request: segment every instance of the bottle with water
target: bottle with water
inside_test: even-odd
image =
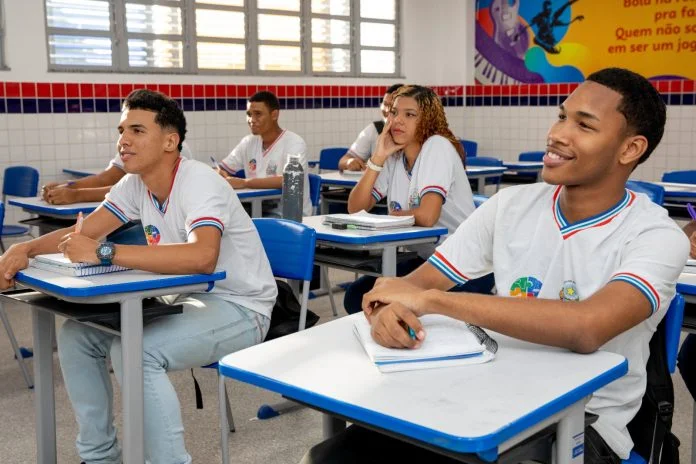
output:
[[[301,157],[299,154],[295,155],[290,154],[288,158],[288,161],[283,170],[283,179],[281,205],[282,217],[291,220],[302,223],[303,213],[304,172],[300,161]]]

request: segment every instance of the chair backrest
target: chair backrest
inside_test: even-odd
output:
[[[271,218],[254,218],[253,221],[259,234],[274,275],[277,277],[307,281],[312,279],[312,275],[316,240],[316,231],[312,228],[291,220]]]
[[[528,152],[524,152],[520,153],[518,157],[518,161],[534,161],[538,162],[542,161],[545,154],[545,152],[541,151],[530,151]]]
[[[464,149],[467,159],[471,157],[476,157],[477,155],[477,142],[469,140],[464,139],[460,139],[460,143],[461,143]]]
[[[626,188],[635,192],[643,193],[647,195],[653,202],[661,206],[663,205],[664,201],[665,190],[662,186],[647,182],[630,180],[626,182]]]
[[[4,224],[5,208],[4,204],[1,201],[0,203],[0,234],[1,234],[3,227]]]
[[[340,158],[348,152],[349,148],[337,147],[330,148],[325,148],[320,151],[319,170],[338,170],[338,165]]]
[[[663,182],[686,183],[692,184],[696,184],[696,170],[684,170],[680,171],[675,171],[667,172],[663,173],[662,180]]]
[[[477,208],[487,200],[488,198],[487,196],[479,194],[473,194],[473,201],[476,208]]]
[[[309,181],[309,188],[310,198],[313,210],[313,214],[317,215],[316,214],[319,203],[321,190],[321,177],[316,174],[308,173]]]
[[[667,362],[670,373],[674,373],[676,366],[681,332],[683,320],[685,303],[684,297],[680,294],[676,294],[669,307],[665,316],[665,338]]]
[[[29,166],[13,166],[5,169],[4,173],[3,188],[3,195],[7,195],[21,197],[36,197],[38,191],[39,173],[36,169]]]
[[[502,166],[503,164],[502,160],[496,159],[498,158],[483,156],[467,159],[466,164],[469,166]]]

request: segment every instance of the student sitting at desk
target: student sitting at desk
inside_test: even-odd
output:
[[[309,191],[309,186],[306,144],[300,136],[279,126],[278,122],[280,107],[277,97],[269,91],[259,91],[248,99],[246,115],[251,134],[244,137],[240,142],[218,166],[218,171],[234,189],[252,188],[263,189],[281,189],[283,170],[290,154],[297,154],[301,156],[301,163],[305,172],[303,199],[303,214],[308,217],[313,213]],[[280,217],[279,202],[273,202],[270,208],[264,208],[264,216],[269,215]],[[235,177],[236,172],[244,170],[246,179]]]
[[[599,349],[624,355],[628,361],[628,374],[596,392],[585,407],[600,418],[585,430],[585,463],[616,463],[628,458],[634,445],[626,427],[640,407],[645,390],[649,342],[675,294],[675,284],[688,254],[688,240],[666,213],[646,197],[624,189],[632,169],[646,160],[663,136],[666,114],[665,105],[652,85],[643,77],[625,69],[611,68],[592,73],[560,106],[558,119],[548,132],[542,183],[505,188],[478,208],[436,251],[425,264],[404,278],[380,279],[363,300],[363,308],[372,326],[372,337],[384,346],[416,348],[426,336],[417,317],[427,313],[440,313],[523,340],[589,353]],[[398,456],[421,456],[420,462],[454,462],[445,458],[438,461],[427,458],[431,453],[355,426],[312,449],[303,462],[361,462],[361,449],[379,452],[369,458],[378,463],[383,452],[390,462],[398,462]],[[445,290],[494,270],[498,296],[450,293]],[[416,331],[416,339],[411,339],[401,324],[406,324]]]
[[[371,154],[375,151],[378,137],[382,132],[386,123],[393,100],[393,93],[403,86],[403,84],[394,84],[388,88],[383,98],[380,108],[383,119],[371,123],[363,129],[350,147],[349,151],[339,160],[338,166],[339,170],[360,171],[366,169],[366,161],[370,158]]]
[[[126,173],[119,153],[116,153],[115,157],[103,171],[97,174],[91,175],[74,181],[70,181],[66,183],[54,182],[47,183],[41,187],[41,196],[47,203],[57,205],[71,204],[83,202],[92,202],[103,201],[106,195],[114,184],[116,184]],[[194,159],[187,143],[182,144],[181,156],[190,159]]]
[[[696,400],[696,365],[694,361],[696,358],[696,334],[689,334],[684,340],[679,351],[678,360],[679,371],[692,397]],[[690,250],[689,257],[696,260],[696,221],[693,220],[682,228],[690,241]],[[692,315],[696,308],[693,303],[686,303],[685,312],[689,311]]]
[[[184,305],[183,314],[157,318],[143,328],[144,417],[145,458],[152,464],[191,463],[191,458],[185,449],[183,424],[177,396],[167,376],[167,371],[186,369],[211,363],[226,354],[261,342],[267,332],[277,289],[258,234],[234,193],[220,177],[206,165],[179,156],[186,129],[184,114],[174,101],[160,93],[142,89],[132,92],[124,101],[119,130],[118,148],[127,175],[112,188],[103,204],[85,219],[80,232],[64,229],[11,247],[0,259],[0,290],[12,286],[14,273],[28,266],[28,258],[40,254],[61,251],[74,262],[114,264],[158,273],[177,274],[210,273],[217,268],[227,271],[226,279],[217,283],[209,293],[195,293],[169,298]],[[58,350],[66,388],[77,418],[79,429],[77,448],[84,462],[121,463],[121,454],[113,424],[112,391],[106,360],[110,355],[117,379],[121,379],[120,337],[68,320],[63,326],[58,338]],[[96,241],[131,219],[141,219],[150,246],[116,245]]]
[[[350,193],[347,210],[352,213],[373,208],[377,202],[386,196],[390,215],[413,215],[417,226],[435,226],[446,227],[451,233],[475,210],[472,193],[464,167],[464,152],[462,146],[449,129],[445,113],[439,98],[430,88],[419,86],[403,86],[393,94],[394,102],[384,130],[379,136],[376,149],[367,163],[367,171]],[[363,294],[372,288],[376,278],[364,275],[348,287],[344,299],[344,305],[348,313],[360,312]],[[405,275],[419,266],[431,255],[435,248],[434,244],[408,248],[419,253],[417,258],[397,264],[397,275]],[[488,278],[488,290],[492,284]]]

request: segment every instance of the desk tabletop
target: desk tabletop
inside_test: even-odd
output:
[[[448,233],[447,228],[441,227],[420,227],[416,226],[410,227],[376,231],[366,230],[333,229],[331,226],[323,224],[325,215],[303,217],[304,224],[316,230],[316,237],[318,241],[320,240],[338,243],[362,245],[377,243],[409,240],[427,238],[437,238]]]
[[[680,199],[696,199],[696,184],[677,183],[665,182],[655,182],[655,184],[660,185],[665,188],[665,200],[683,201]]]
[[[476,453],[494,450],[505,441],[586,397],[627,372],[627,361],[620,355],[600,351],[587,355],[525,342],[493,333],[499,344],[499,350],[493,362],[475,365],[383,374],[371,363],[352,331],[353,321],[364,315],[355,314],[225,356],[219,363],[220,374],[276,392],[318,408],[456,452]]]
[[[282,189],[239,189],[234,191],[240,200],[252,198],[263,197],[280,197],[282,194]]]
[[[353,186],[357,184],[362,177],[364,171],[344,171],[342,172],[336,171],[326,172],[318,174],[321,178],[321,182],[326,185]]]
[[[681,273],[679,278],[677,282],[676,291],[684,295],[696,295],[696,268],[690,267],[685,267],[685,271]]]
[[[97,168],[64,168],[62,171],[67,174],[69,174],[78,177],[85,177],[98,174],[103,171],[103,169]]]
[[[507,168],[503,166],[466,166],[466,172],[468,177],[476,177],[489,175],[500,174],[506,172]]]
[[[65,216],[65,218],[75,217],[80,212],[87,214],[93,212],[102,202],[91,202],[77,203],[66,205],[53,205],[46,202],[40,198],[35,197],[33,198],[13,198],[8,201],[10,205],[18,206],[30,212],[41,214],[49,214],[53,216]]]
[[[144,271],[134,270],[99,275],[80,277],[69,276],[30,267],[17,273],[16,281],[28,287],[53,294],[59,297],[63,296],[75,298],[92,297],[104,295],[186,286],[198,284],[208,284],[208,291],[212,288],[215,281],[221,280],[226,277],[225,271],[217,271],[211,274],[173,275],[156,274]]]
[[[503,161],[503,166],[509,169],[515,168],[520,169],[543,169],[544,163],[540,161]]]

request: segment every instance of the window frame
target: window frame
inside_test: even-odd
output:
[[[401,76],[401,21],[402,0],[395,0],[395,20],[360,18],[360,2],[373,0],[350,0],[350,15],[344,16],[311,12],[311,0],[300,0],[300,12],[258,8],[256,0],[244,0],[243,7],[227,5],[199,4],[192,0],[108,0],[110,29],[106,31],[49,27],[46,0],[43,2],[47,66],[49,72],[101,72],[139,74],[189,75],[287,76],[302,77],[370,77],[384,78]],[[112,66],[81,66],[56,64],[51,61],[49,40],[51,35],[84,36],[107,38],[111,40]],[[126,3],[149,5],[177,6],[181,8],[182,26],[182,35],[127,32],[126,23]],[[129,60],[128,39],[140,39],[149,40],[159,38],[166,40],[182,40],[183,64],[182,68],[168,68],[131,66]],[[245,21],[244,39],[199,36],[196,32],[196,9],[208,9],[244,13]],[[227,44],[240,44],[245,46],[245,68],[236,70],[203,68],[198,66],[198,41]],[[291,42],[258,39],[258,16],[264,14],[298,17],[300,21],[300,42]],[[260,47],[264,45],[284,45],[299,46],[301,65],[298,71],[260,70]],[[350,44],[336,44],[314,43],[312,39],[312,18],[331,20],[335,19],[348,21],[350,30]],[[313,71],[313,47],[350,50],[350,72]],[[360,46],[360,22],[380,23],[395,25],[394,47]],[[362,50],[381,50],[393,52],[395,63],[394,73],[361,73],[361,54]],[[0,0],[0,69],[4,69],[4,36],[2,0]]]

